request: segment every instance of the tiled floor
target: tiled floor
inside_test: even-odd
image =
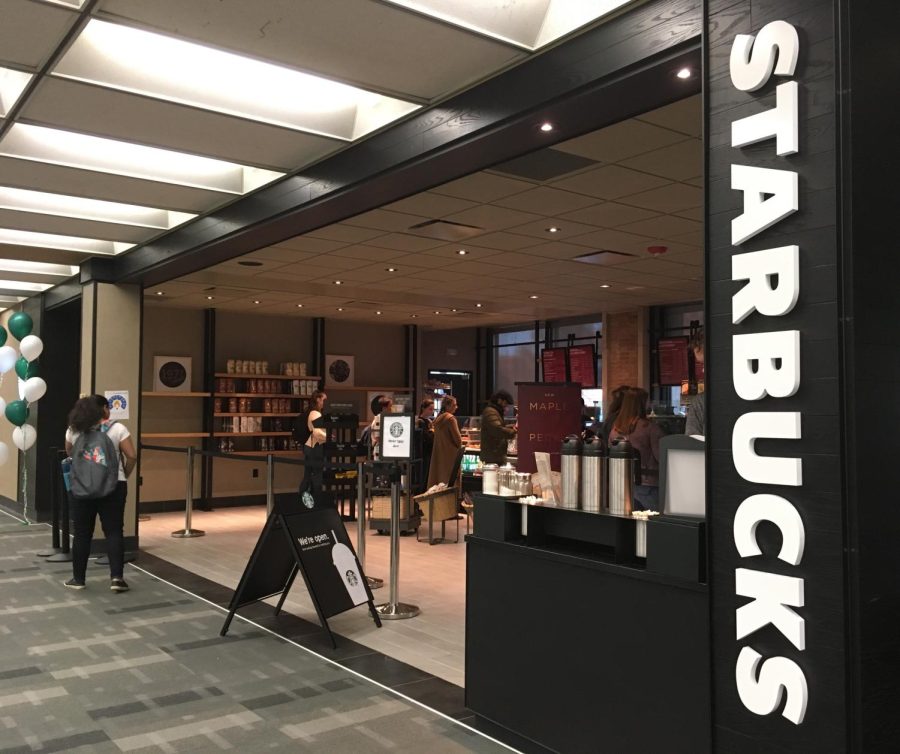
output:
[[[367,611],[361,607],[330,619],[332,630],[341,635],[459,686],[464,686],[465,584],[465,525],[462,521],[459,544],[445,543],[431,546],[410,536],[400,537],[400,599],[421,607],[421,614],[415,618],[398,621],[384,621],[381,629],[376,628]],[[193,527],[206,531],[206,536],[192,539],[174,539],[170,532],[183,527],[184,514],[154,513],[150,520],[140,522],[139,536],[141,549],[212,581],[233,589],[237,584],[264,523],[265,509],[259,506],[194,512]],[[389,580],[389,538],[370,531],[367,538],[365,571],[369,575]],[[295,584],[285,604],[285,610],[313,622],[318,621],[303,584]],[[374,592],[376,602],[388,599],[386,586]],[[356,523],[347,525],[352,541],[356,543]],[[447,531],[455,537],[455,526]]]

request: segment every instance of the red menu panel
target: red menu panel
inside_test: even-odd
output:
[[[583,388],[595,387],[597,383],[595,350],[593,344],[589,345],[575,346],[569,347],[570,382],[581,384]]]
[[[536,472],[534,452],[550,452],[552,470],[560,471],[560,450],[563,439],[568,435],[580,433],[582,409],[580,385],[573,384],[559,385],[545,385],[538,383],[519,383],[517,400],[518,416],[517,455],[517,470],[521,472]]]
[[[689,346],[689,338],[684,337],[661,338],[658,343],[659,385],[680,385],[689,378],[688,350]]]
[[[568,382],[567,357],[567,349],[563,348],[554,348],[552,349],[545,349],[541,352],[544,382],[552,383],[557,382]]]

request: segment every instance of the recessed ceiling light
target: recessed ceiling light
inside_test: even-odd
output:
[[[392,267],[385,268],[387,272],[392,273],[397,271],[396,268]]]
[[[684,80],[689,78],[692,76],[692,72],[690,68],[685,67],[679,70],[676,74],[677,78]]]
[[[245,166],[221,160],[68,131],[16,122],[5,136],[0,147],[0,154],[16,158],[119,175],[240,195],[260,187],[282,177],[283,173]]]
[[[598,287],[605,289],[611,288],[610,287],[610,285],[608,284],[602,284]]]
[[[439,315],[441,312],[439,310],[435,310],[434,313],[435,315]]]
[[[214,297],[212,296],[206,296],[207,300],[212,301],[210,300],[214,300]]]
[[[413,315],[412,313],[411,318],[417,318],[418,315],[414,314]]]
[[[452,311],[450,312],[456,312],[459,310],[455,308],[454,308],[450,310]]]
[[[334,283],[336,285],[341,285],[343,281],[339,280],[335,280]]]
[[[556,226],[552,226],[546,229],[550,233],[556,233],[560,231],[560,228]]]
[[[376,311],[375,313],[376,315],[380,315],[383,313],[380,311]]]
[[[476,303],[476,308],[482,308],[482,304],[480,303]]]
[[[303,308],[304,305],[301,303],[299,303],[295,306],[298,308]]]
[[[259,300],[253,300],[253,303],[257,305],[261,303],[261,301]]]
[[[157,296],[161,296],[165,294],[164,293],[163,291],[157,291],[156,294]]]
[[[532,294],[531,296],[530,294],[530,299],[537,299],[539,298],[538,295]]]
[[[552,124],[548,122],[544,122],[540,127],[541,132],[551,132],[554,128],[553,124]]]
[[[459,255],[467,255],[468,253],[468,251],[464,249],[459,249],[457,253]]]
[[[339,307],[337,309],[338,312],[343,312],[344,310],[343,308]]]
[[[417,104],[363,90],[353,86],[260,60],[158,33],[93,18],[53,70],[55,75],[213,111],[349,141],[360,137],[420,108]]]

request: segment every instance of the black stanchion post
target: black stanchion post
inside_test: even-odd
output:
[[[365,573],[366,529],[366,515],[365,474],[365,464],[360,461],[357,465],[357,532],[358,536],[357,549],[357,555],[361,568]],[[365,577],[371,590],[383,587],[384,583],[383,579],[367,576]]]
[[[173,538],[191,538],[205,536],[205,531],[192,529],[193,495],[194,460],[195,448],[190,445],[187,450],[186,485],[186,494],[185,525],[183,529],[170,533]]]
[[[374,608],[382,619],[393,620],[412,618],[420,614],[419,606],[402,603],[399,599],[399,563],[401,476],[400,465],[395,462],[391,469],[390,475],[391,487],[391,525],[390,586],[389,601]]]

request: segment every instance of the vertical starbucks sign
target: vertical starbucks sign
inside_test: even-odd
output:
[[[830,4],[796,0],[774,3],[708,0],[708,151],[709,461],[709,498],[714,706],[714,749],[724,751],[843,751],[846,745],[843,513],[840,432],[840,365],[834,83]]]

